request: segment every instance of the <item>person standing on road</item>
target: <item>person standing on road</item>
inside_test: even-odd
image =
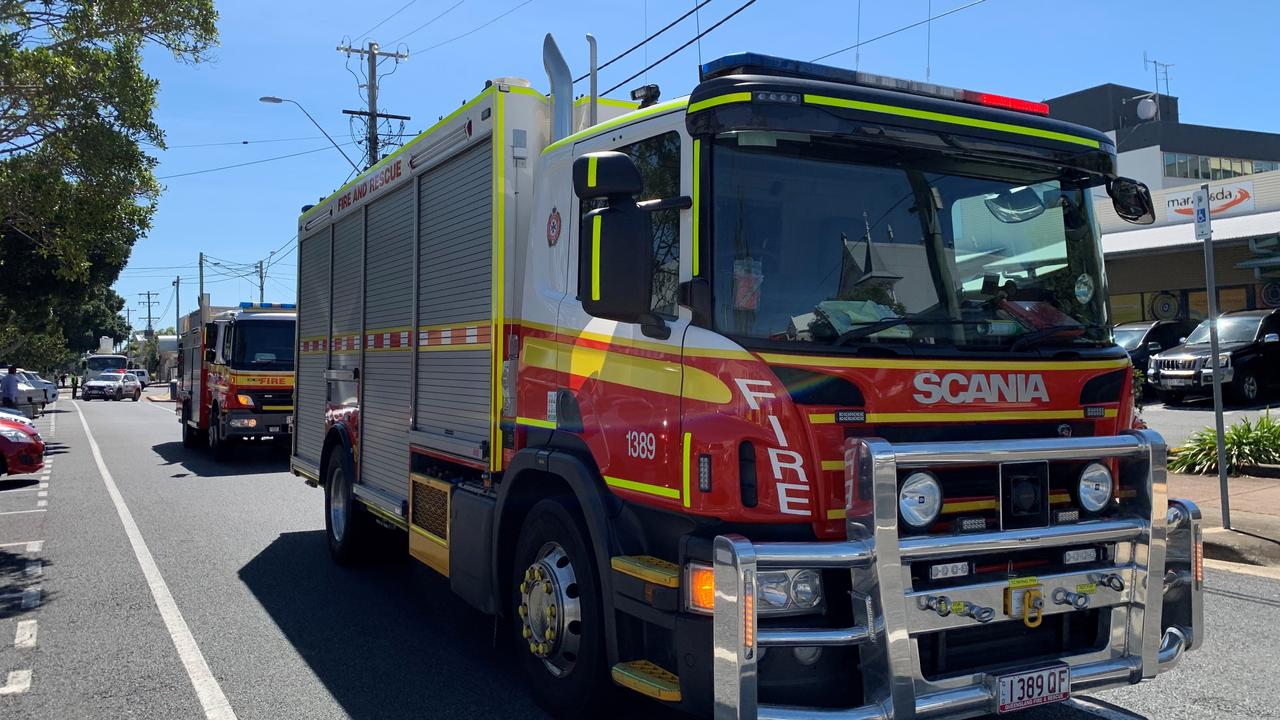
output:
[[[77,391],[79,384],[79,375],[74,373],[71,377],[71,381],[72,399],[76,399]]]
[[[18,405],[19,389],[19,380],[16,366],[10,365],[7,373],[0,382],[0,391],[2,389],[3,407],[8,408],[16,409]]]

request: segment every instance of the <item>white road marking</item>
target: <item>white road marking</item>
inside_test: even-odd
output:
[[[21,542],[0,543],[0,548],[9,547],[26,546],[26,551],[32,552],[32,545],[36,545],[38,543],[42,544],[43,541],[25,541]],[[35,551],[38,551],[38,547]]]
[[[43,546],[43,541],[32,541],[26,544],[26,552],[36,553],[41,551]]]
[[[168,414],[174,417],[175,421],[177,420],[177,415],[175,407],[166,407],[161,404],[148,401],[145,405],[167,413]],[[169,403],[165,403],[166,406]]]
[[[76,404],[76,410],[84,429],[93,456],[101,477],[118,514],[171,639],[197,694],[207,720],[235,720],[236,716],[218,682],[211,671],[156,564],[134,519],[111,475],[80,406]]]
[[[36,620],[20,620],[17,625],[14,646],[19,649],[31,648],[36,646],[38,629]]]
[[[37,493],[37,497],[40,498],[44,498],[48,496],[48,494],[47,490],[39,490]]]
[[[37,501],[37,506],[38,508],[42,508],[46,507],[48,503],[47,499],[42,499]]]
[[[0,696],[18,694],[25,692],[30,688],[32,672],[29,668],[21,670],[14,670],[9,673],[6,685],[0,688]]]
[[[24,514],[46,512],[48,508],[43,508],[39,509],[28,510],[14,511],[8,511],[0,512],[0,515],[7,515]]]
[[[38,488],[39,489],[43,490],[48,488],[49,484],[48,482],[43,482],[39,483]]]
[[[42,575],[43,565],[42,561],[37,560],[33,560],[28,562],[25,570],[25,574],[30,577]]]
[[[38,584],[24,589],[21,596],[21,609],[31,609],[39,605],[42,593],[41,587]]]

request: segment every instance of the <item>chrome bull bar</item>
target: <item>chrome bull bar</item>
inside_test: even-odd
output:
[[[994,712],[999,699],[994,676],[982,673],[931,681],[921,672],[915,642],[918,635],[994,621],[974,613],[941,615],[922,610],[928,598],[911,588],[910,562],[1082,544],[1116,543],[1116,565],[1102,573],[1063,573],[1044,577],[1045,582],[1104,581],[1089,602],[1112,609],[1109,639],[1103,650],[1061,659],[1071,665],[1072,691],[1136,682],[1174,667],[1185,650],[1195,649],[1202,633],[1202,572],[1198,563],[1199,512],[1191,502],[1166,500],[1166,446],[1154,431],[1136,431],[1113,437],[894,445],[879,439],[853,439],[846,448],[846,540],[841,542],[755,543],[739,535],[718,535],[713,546],[715,590],[713,679],[714,715],[718,720],[829,718],[842,720],[974,716]],[[1041,528],[899,539],[897,469],[986,464],[1032,460],[1090,460],[1120,457],[1128,485],[1138,489],[1123,517]],[[845,709],[760,705],[757,694],[759,649],[772,646],[807,647],[858,645],[860,673],[851,669],[850,681],[862,683],[864,705]],[[760,569],[839,568],[851,572],[853,625],[840,628],[759,628],[755,596]],[[976,607],[1003,591],[989,582],[949,589],[950,599]],[[1063,595],[1045,613],[1070,613],[1085,607]],[[1171,595],[1177,600],[1177,618],[1162,624],[1161,612]],[[1179,542],[1166,573],[1166,532]],[[1165,578],[1163,594],[1158,585],[1148,594],[1149,578]]]

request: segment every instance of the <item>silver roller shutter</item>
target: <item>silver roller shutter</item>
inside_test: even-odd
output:
[[[323,446],[326,393],[325,370],[327,366],[327,354],[323,342],[328,338],[330,307],[330,228],[326,226],[318,232],[299,241],[299,265],[300,295],[298,303],[298,336],[295,410],[296,455],[298,459],[318,470]]]
[[[491,314],[492,220],[492,141],[480,143],[428,172],[421,180],[419,198],[419,290],[420,326],[461,326],[453,333],[452,346],[465,346],[466,333],[477,327],[482,337],[488,337]],[[460,443],[474,448],[489,438],[491,352],[484,344],[473,350],[438,350],[430,341],[419,355],[416,424],[425,437],[443,436],[439,448],[455,452]]]
[[[414,254],[413,215],[413,188],[411,184],[371,204],[367,212],[365,324],[367,334],[377,334],[379,347],[366,347],[362,371],[361,434],[361,482],[400,499],[407,499],[409,455],[406,434],[410,428],[410,401],[412,345]]]

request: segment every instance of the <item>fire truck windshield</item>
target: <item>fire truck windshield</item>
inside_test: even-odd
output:
[[[718,330],[741,340],[860,346],[875,343],[939,346],[1023,349],[1033,345],[1110,344],[1103,267],[1088,187],[1034,166],[883,145],[876,146],[792,133],[739,132],[717,137],[712,152],[714,325]]]
[[[233,349],[230,366],[235,369],[268,370],[292,370],[294,365],[295,323],[288,320],[248,320],[236,323]]]

